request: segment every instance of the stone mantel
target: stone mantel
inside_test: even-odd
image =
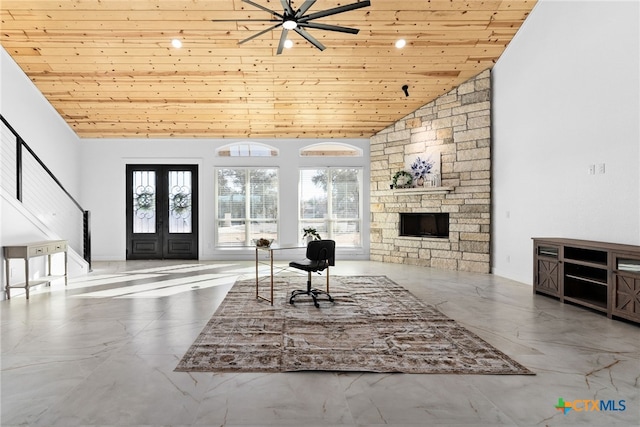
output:
[[[426,194],[445,194],[449,193],[454,190],[454,187],[439,186],[441,187],[423,187],[401,188],[393,189],[389,190],[389,194],[400,194],[404,195],[409,194],[415,194],[419,195]]]

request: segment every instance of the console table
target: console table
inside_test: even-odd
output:
[[[617,317],[640,323],[640,246],[561,238],[534,238],[534,269],[533,292],[556,297],[562,302],[568,302],[601,312],[610,318]]]
[[[5,290],[7,299],[10,299],[10,288],[24,288],[26,292],[26,298],[29,299],[29,287],[45,283],[49,283],[56,279],[64,277],[66,287],[68,270],[67,263],[68,259],[67,254],[67,240],[51,240],[18,245],[4,246],[3,251],[5,262],[5,277],[6,275]],[[41,277],[34,280],[30,280],[29,262],[31,258],[41,257],[47,256],[47,276]],[[25,283],[10,284],[10,261],[13,259],[20,259],[24,260],[25,276]],[[64,254],[64,275],[51,275],[52,255],[59,253]]]

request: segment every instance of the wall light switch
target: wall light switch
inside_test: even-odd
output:
[[[595,174],[596,169],[594,164],[592,164],[588,166],[588,174],[593,175]]]
[[[605,164],[603,163],[597,165],[597,170],[598,174],[604,174],[605,172]]]

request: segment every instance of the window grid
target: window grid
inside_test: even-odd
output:
[[[321,168],[319,169],[301,169],[300,174],[299,217],[299,235],[303,236],[303,230],[308,227],[315,228],[322,238],[335,240],[337,245],[341,247],[362,247],[362,241],[361,231],[362,223],[361,215],[362,209],[362,168]]]
[[[274,168],[222,168],[217,171],[216,190],[216,199],[217,203],[216,216],[216,247],[227,247],[253,246],[256,239],[263,238],[276,240],[278,235],[278,207],[279,203],[278,186],[278,170]]]

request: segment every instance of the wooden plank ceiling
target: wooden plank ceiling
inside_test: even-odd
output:
[[[281,29],[276,29],[241,45],[237,42],[273,25],[267,22],[212,22],[227,19],[271,19],[271,15],[239,0],[1,0],[1,44],[80,137],[143,137],[307,138],[368,137],[485,69],[492,67],[534,6],[535,0],[372,0],[370,6],[314,21],[361,29],[358,35],[319,30],[308,31],[327,47],[322,52],[291,31],[294,47],[276,55]],[[318,0],[309,13],[352,3],[358,0]],[[283,11],[279,0],[253,0],[266,8]],[[399,37],[408,41],[404,50],[393,46]],[[184,46],[179,50],[170,45],[173,38],[179,38]],[[294,0],[294,9],[304,1]],[[401,86],[408,85],[408,97]]]

